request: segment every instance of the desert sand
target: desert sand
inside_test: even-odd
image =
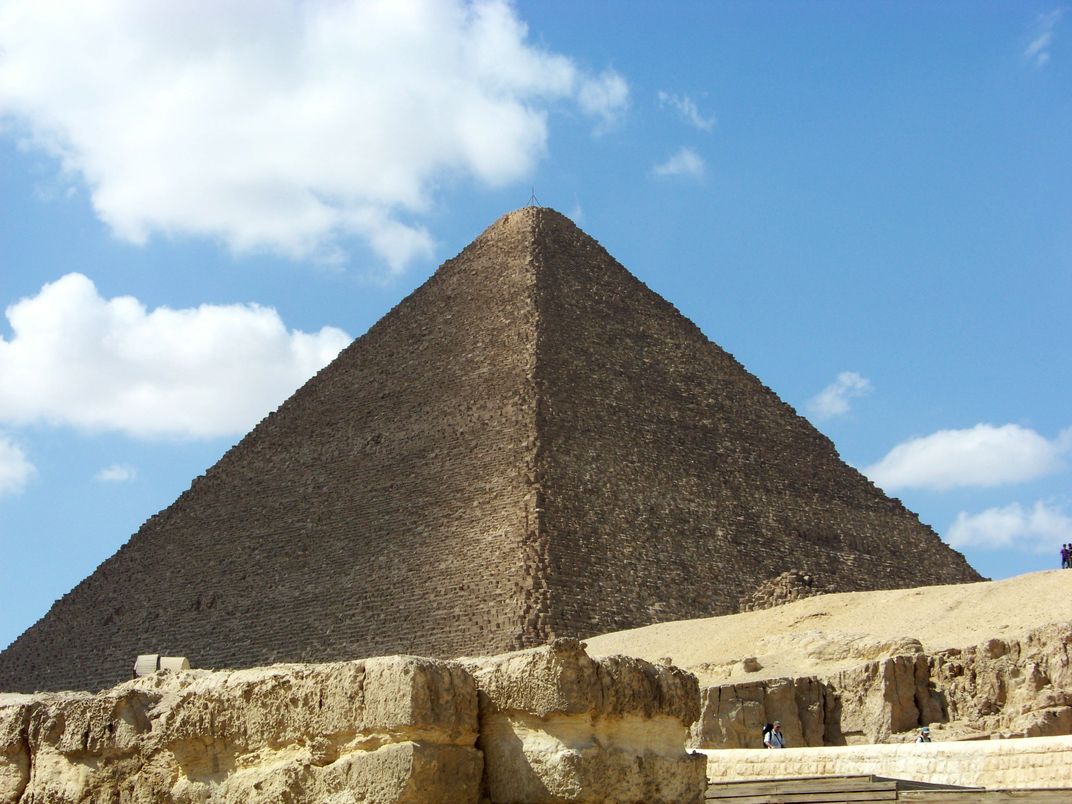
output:
[[[884,591],[821,595],[771,609],[725,616],[665,623],[584,639],[592,655],[626,654],[655,662],[665,658],[697,675],[702,686],[787,676],[826,675],[874,659],[898,653],[939,650],[980,644],[992,638],[1014,639],[1044,624],[1072,622],[1072,570],[1051,570],[996,581]]]

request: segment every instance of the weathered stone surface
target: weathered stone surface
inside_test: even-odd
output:
[[[29,779],[30,767],[30,759],[28,738],[29,706],[21,703],[12,703],[7,705],[0,705],[0,802],[15,802],[21,796]]]
[[[566,218],[549,209],[526,208],[502,217],[260,424],[0,655],[0,690],[99,689],[126,679],[138,654],[186,656],[194,667],[249,667],[283,661],[334,661],[392,652],[452,656],[505,651],[659,622],[729,613],[758,585],[794,568],[842,591],[976,580],[980,577],[928,527],[841,460],[831,442]]]
[[[865,664],[838,674],[828,682],[839,705],[839,728],[847,744],[887,742],[894,733],[914,730],[922,725],[944,721],[940,698],[930,689],[928,656],[921,654],[895,656]]]
[[[867,745],[800,749],[792,748],[781,751],[753,750],[707,750],[709,779],[713,782],[847,775],[871,775],[995,790],[1053,788],[1072,788],[1072,735],[1011,740],[991,740],[921,744]],[[993,800],[1035,800],[1030,795],[1020,794],[1003,798],[996,794]]]
[[[916,652],[870,661],[827,678],[768,679],[749,683],[707,687],[702,692],[702,714],[692,733],[693,745],[707,748],[759,748],[762,723],[780,719],[791,746],[812,746],[875,743],[908,739],[920,725],[937,726],[946,739],[984,736],[1025,737],[1072,734],[1072,624],[1055,624],[1042,627],[1017,640],[992,639],[974,647],[941,651],[932,655]]]
[[[701,802],[705,785],[703,756],[685,752],[688,725],[700,713],[696,677],[679,669],[624,657],[590,658],[576,640],[559,640],[549,647],[459,663],[403,656],[321,665],[283,665],[227,672],[159,672],[99,693],[64,693],[0,697],[0,801],[4,804],[144,803],[225,804],[292,802],[514,802],[587,801],[654,802]]]
[[[1001,736],[1020,736],[1027,737],[1072,734],[1072,622],[1045,626],[1018,640],[992,639],[968,649],[944,651],[935,655],[930,662],[931,682],[941,694],[948,720],[961,723],[969,730]]]
[[[358,662],[317,665],[285,665],[231,672],[158,673],[95,695],[46,695],[0,707],[0,800],[34,804],[92,801],[222,803],[300,801],[476,801],[479,792],[483,758],[475,746],[478,722],[476,688],[471,675],[459,665],[412,657],[387,657]]]
[[[766,723],[780,720],[788,746],[804,746],[842,743],[837,733],[837,718],[831,714],[838,704],[829,686],[812,677],[769,679],[746,683],[708,687],[701,690],[701,716],[693,726],[691,744],[699,747],[738,748],[762,748],[762,727]]]
[[[739,611],[753,611],[765,609],[802,599],[832,592],[836,590],[814,575],[796,570],[789,570],[761,584],[757,589],[742,597],[739,607]]]
[[[689,724],[699,715],[699,692],[695,677],[678,669],[625,657],[590,658],[578,641],[561,639],[549,646],[487,659],[466,660],[480,689],[480,744],[485,756],[485,794],[493,801],[532,802],[573,801],[674,802],[702,802],[704,785],[704,759],[684,750]]]

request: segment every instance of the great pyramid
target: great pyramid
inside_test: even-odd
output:
[[[0,691],[96,688],[127,678],[139,653],[187,656],[195,667],[247,667],[281,661],[324,661],[391,653],[449,656],[498,652],[539,644],[555,636],[586,636],[663,621],[731,613],[754,587],[792,568],[812,573],[834,588],[848,591],[979,580],[977,573],[914,515],[840,460],[832,443],[567,219],[551,209],[530,207],[503,216],[269,416],[0,655]]]

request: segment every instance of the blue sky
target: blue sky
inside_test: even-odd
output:
[[[115,0],[93,4],[0,0],[0,307],[0,646],[6,645],[176,496],[257,421],[502,213],[537,199],[564,212],[832,439],[843,457],[917,512],[985,575],[996,578],[1055,566],[1059,544],[1072,541],[1072,371],[1072,13],[1053,2],[788,3],[464,2],[188,3]]]

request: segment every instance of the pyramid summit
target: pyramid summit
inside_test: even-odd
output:
[[[530,207],[504,215],[287,400],[0,655],[0,690],[96,689],[127,678],[136,654],[183,655],[197,667],[246,667],[281,661],[328,661],[391,653],[455,656],[507,651],[564,636],[583,637],[663,621],[733,613],[756,587],[791,569],[814,574],[832,589],[851,591],[979,580],[977,573],[915,516],[840,460],[832,443],[570,221],[551,209]]]

